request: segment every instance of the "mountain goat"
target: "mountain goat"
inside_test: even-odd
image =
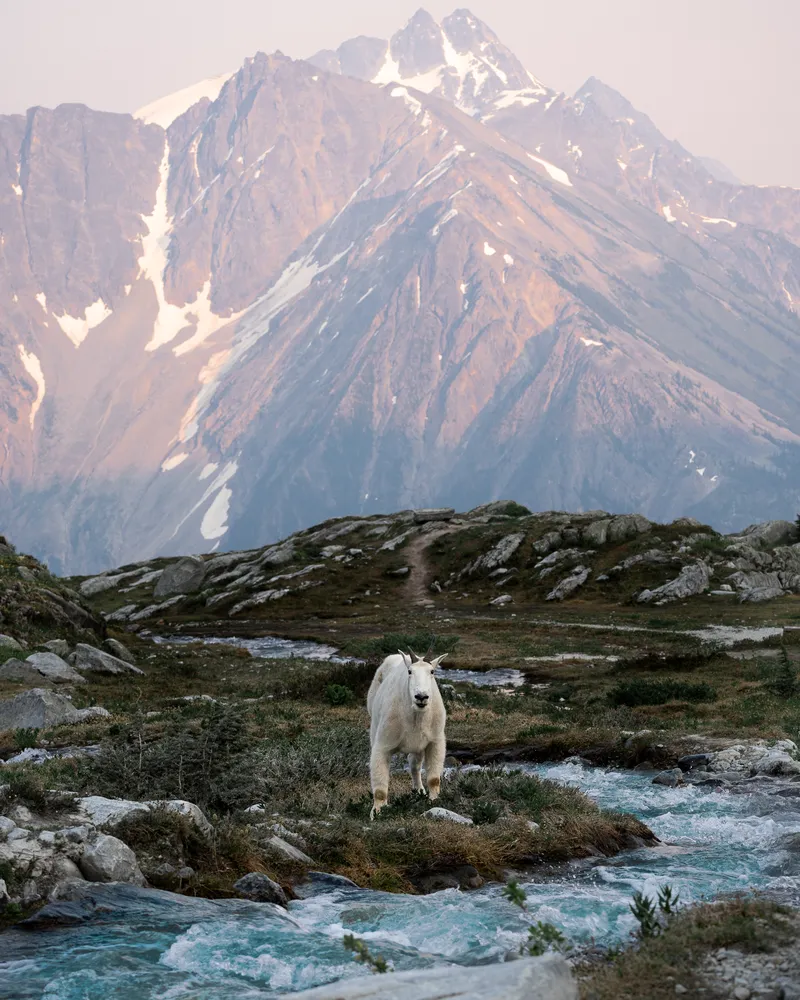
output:
[[[424,792],[420,771],[424,763],[429,796],[432,800],[439,796],[444,759],[446,755],[445,734],[446,710],[433,673],[446,654],[429,661],[415,653],[411,655],[400,651],[385,658],[377,670],[370,687],[366,705],[371,719],[370,733],[371,751],[370,768],[373,803],[371,819],[387,804],[391,755],[397,752],[408,754],[413,791]]]

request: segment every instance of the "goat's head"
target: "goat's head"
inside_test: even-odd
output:
[[[433,679],[434,671],[447,654],[443,654],[431,660],[426,659],[430,652],[423,657],[411,651],[408,653],[400,651],[408,673],[408,688],[410,701],[415,711],[424,711],[430,703],[435,683]]]

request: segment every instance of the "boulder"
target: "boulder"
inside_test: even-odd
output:
[[[434,807],[422,813],[422,816],[430,820],[442,821],[443,820],[463,825],[473,825],[473,820],[458,813],[442,807]]]
[[[493,606],[503,606],[511,603],[513,599],[511,595],[507,594],[502,594],[495,598],[488,603]]]
[[[798,541],[798,530],[794,523],[784,520],[775,520],[751,525],[741,532],[732,536],[727,536],[735,540],[740,539],[750,544],[764,548],[791,543]]]
[[[39,652],[27,657],[25,662],[34,668],[40,676],[55,683],[86,683],[85,678],[59,656],[51,652]]]
[[[17,651],[21,651],[24,647],[15,639],[8,635],[0,633],[0,649],[9,649]]]
[[[288,902],[286,895],[281,886],[262,873],[253,872],[246,875],[233,884],[233,888],[240,897],[258,902],[267,902],[286,907]]]
[[[607,529],[607,541],[611,543],[619,543],[635,537],[652,529],[652,523],[646,518],[639,514],[628,514],[613,517]]]
[[[662,604],[703,593],[708,589],[710,580],[710,570],[705,563],[699,561],[682,568],[678,577],[664,585],[653,590],[644,590],[637,597],[638,602]]]
[[[199,591],[205,578],[206,568],[203,560],[195,556],[186,556],[165,567],[154,588],[154,595],[156,599],[178,594],[187,594]]]
[[[63,639],[54,639],[43,643],[42,648],[64,659],[70,654],[71,650],[69,642]]]
[[[573,569],[571,575],[561,580],[554,589],[547,594],[546,600],[563,600],[573,593],[583,585],[591,574],[591,569],[580,565]]]
[[[465,572],[469,574],[474,574],[480,572],[489,572],[505,564],[516,552],[524,540],[525,535],[521,533],[508,534],[501,539],[489,550],[481,555],[468,566]]]
[[[288,540],[280,544],[268,548],[258,560],[258,564],[264,566],[274,566],[283,565],[291,562],[295,557],[294,541]]]
[[[414,523],[419,524],[435,521],[450,521],[455,515],[455,508],[438,508],[418,509],[413,511],[413,517]]]
[[[78,800],[77,807],[80,813],[95,825],[113,828],[124,820],[136,815],[145,815],[155,810],[162,810],[184,816],[202,833],[208,835],[214,828],[198,805],[184,800],[155,800],[139,801],[107,798],[102,796],[88,796]]]
[[[294,994],[295,1000],[439,1000],[443,997],[453,1000],[578,1000],[578,987],[567,963],[562,956],[550,953],[538,957],[481,966],[463,967],[448,966],[370,976],[358,976]]]
[[[123,661],[128,664],[135,665],[135,659],[131,653],[125,645],[117,640],[112,638],[107,638],[103,644],[104,650],[118,659]]]
[[[70,700],[64,696],[42,688],[34,688],[23,692],[10,699],[0,702],[0,732],[5,730],[34,728],[39,729],[62,724],[70,724],[85,721],[98,717],[108,717],[110,713],[99,707],[76,709]]]
[[[780,586],[764,586],[760,587],[755,587],[742,593],[739,599],[741,603],[759,603],[775,599],[784,596],[787,592]]]
[[[117,675],[129,673],[143,674],[143,671],[129,663],[93,646],[83,643],[77,643],[75,650],[75,667],[84,672],[91,672],[112,675]]]
[[[284,859],[309,865],[314,863],[312,859],[306,854],[284,840],[277,836],[272,836],[266,842],[266,846],[270,848]]]
[[[106,834],[98,834],[94,841],[86,846],[79,862],[79,867],[82,874],[88,881],[101,882],[122,882],[142,886],[146,883],[139,868],[135,854],[127,845],[117,838]]]
[[[752,765],[750,772],[752,776],[764,775],[769,776],[787,776],[800,775],[800,761],[795,760],[786,752],[774,749]]]
[[[552,531],[545,534],[532,545],[532,551],[541,556],[545,556],[564,545],[561,533],[557,531]]]
[[[598,547],[606,544],[608,536],[608,530],[611,523],[611,518],[595,521],[587,526],[582,530],[581,537],[584,544],[593,547]]]
[[[676,787],[684,783],[683,772],[679,767],[659,772],[652,780],[652,784],[663,785],[669,787]]]
[[[32,684],[39,684],[42,680],[42,675],[34,666],[16,658],[11,658],[0,666],[0,680],[13,681],[19,681]]]

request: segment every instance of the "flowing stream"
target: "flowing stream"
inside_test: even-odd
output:
[[[274,906],[234,900],[202,900],[128,887],[90,885],[82,901],[55,905],[50,922],[33,929],[13,929],[0,934],[0,996],[23,1000],[167,1000],[243,1000],[269,998],[344,977],[369,974],[344,951],[341,938],[349,931],[363,938],[398,969],[445,964],[478,964],[501,961],[525,939],[526,918],[502,897],[499,885],[468,892],[449,890],[427,896],[397,895],[364,890],[323,878],[313,880],[287,913]],[[576,942],[609,944],[626,939],[634,925],[628,906],[633,890],[655,891],[669,882],[685,902],[758,887],[786,901],[800,902],[800,797],[766,794],[767,784],[747,784],[740,793],[687,786],[672,789],[653,785],[649,775],[588,767],[569,762],[528,768],[542,776],[581,787],[602,806],[637,813],[663,841],[662,846],[572,864],[547,877],[520,879],[527,890],[532,919],[552,921]]]

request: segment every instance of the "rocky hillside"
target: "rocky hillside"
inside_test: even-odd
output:
[[[660,605],[705,595],[718,602],[760,602],[800,593],[800,535],[796,524],[780,520],[756,524],[737,534],[722,535],[690,518],[659,525],[638,514],[612,515],[599,511],[576,514],[553,512],[533,514],[517,503],[498,501],[459,515],[449,508],[407,511],[390,516],[336,518],[259,549],[215,555],[149,561],[74,582],[80,593],[112,623],[137,630],[156,621],[211,621],[339,615],[355,604],[370,607],[502,608],[567,601],[599,604]]]
[[[592,79],[572,98],[547,89],[474,15],[459,10],[439,24],[422,11],[390,40],[358,38],[307,62],[259,53],[228,78],[213,79],[131,116],[102,113],[74,104],[0,117],[0,330],[0,520],[18,544],[60,573],[97,572],[133,559],[254,546],[332,516],[441,503],[466,508],[488,497],[515,495],[532,508],[636,509],[659,521],[687,513],[728,532],[761,517],[794,517],[800,488],[800,347],[800,193],[790,189],[754,188],[721,181],[615,92]]]

